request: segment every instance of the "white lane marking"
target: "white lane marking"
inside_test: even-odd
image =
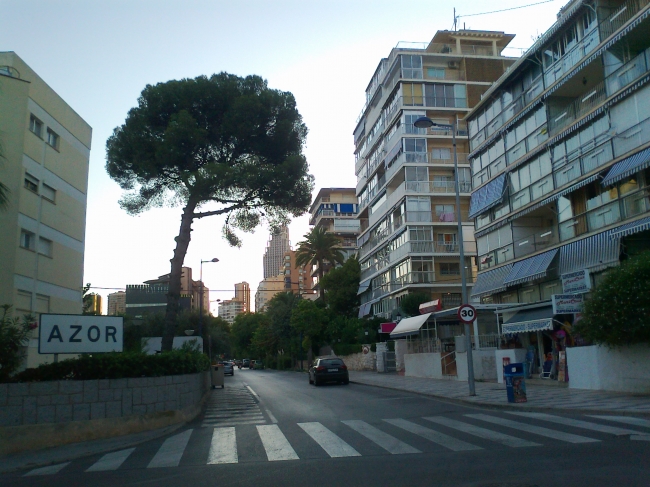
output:
[[[257,430],[266,452],[269,461],[298,460],[299,458],[294,450],[291,446],[286,438],[277,425],[258,425]]]
[[[646,433],[640,431],[599,424],[575,419],[543,413],[525,412],[508,412],[509,414],[556,423],[557,424],[590,430],[619,436],[635,434],[636,435],[642,435]]]
[[[248,385],[246,386],[247,388],[254,396],[259,397],[257,393],[249,386]]]
[[[271,421],[273,424],[277,424],[278,422],[278,421],[274,415],[268,408],[264,408]]]
[[[405,443],[365,422],[360,420],[346,420],[342,422],[360,434],[392,454],[404,454],[421,453],[421,451]]]
[[[49,475],[55,474],[72,462],[65,462],[65,463],[38,468],[31,470],[23,476]]]
[[[193,430],[189,429],[179,434],[168,438],[162,445],[147,467],[148,468],[175,467],[179,465],[182,456],[187,445]]]
[[[480,420],[499,425],[504,426],[550,438],[571,443],[580,443],[599,442],[600,440],[581,436],[564,432],[514,421],[502,418],[481,414],[467,414],[465,416]]]
[[[476,426],[471,424],[458,421],[444,417],[439,416],[437,417],[424,417],[423,419],[479,437],[500,443],[506,446],[513,447],[520,447],[541,446],[541,444],[525,440],[487,429]]]
[[[618,416],[596,415],[588,415],[589,417],[627,424],[639,426],[646,427],[650,428],[650,420],[635,417],[623,416]]]
[[[123,450],[106,454],[102,457],[85,471],[87,472],[106,471],[117,470],[136,448],[130,448]]]
[[[334,458],[356,456],[360,456],[360,454],[351,446],[335,434],[318,422],[308,422],[306,423],[298,423],[299,428],[300,427],[325,450],[327,454]]]
[[[208,457],[207,464],[223,464],[238,463],[238,459],[236,438],[235,427],[225,427],[223,428],[214,428]]]
[[[450,436],[403,419],[397,418],[395,419],[384,419],[383,421],[393,425],[431,441],[454,451],[481,450],[481,447],[462,441]]]

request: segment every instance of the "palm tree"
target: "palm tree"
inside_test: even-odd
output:
[[[323,276],[325,262],[342,264],[344,261],[344,257],[340,250],[334,248],[340,244],[340,240],[336,235],[329,233],[322,227],[315,227],[311,231],[304,235],[305,240],[298,243],[298,248],[296,254],[296,266],[309,265],[318,265],[318,278],[319,284]],[[319,297],[324,300],[324,289],[319,285]]]

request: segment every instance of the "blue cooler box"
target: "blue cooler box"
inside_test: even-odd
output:
[[[527,401],[525,382],[525,368],[523,363],[515,363],[504,366],[504,377],[506,386],[508,402],[513,403],[522,403]]]

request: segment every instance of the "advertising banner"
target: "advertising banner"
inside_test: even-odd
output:
[[[563,293],[567,294],[574,293],[587,293],[591,288],[591,282],[588,270],[584,269],[579,271],[561,275]]]
[[[570,314],[581,313],[582,311],[584,299],[582,294],[563,294],[561,295],[552,295],[552,305],[554,314]]]

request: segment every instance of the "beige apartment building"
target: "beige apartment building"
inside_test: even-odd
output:
[[[247,282],[243,281],[243,282],[235,284],[235,297],[234,299],[239,301],[243,303],[243,312],[251,312],[250,303],[250,286]]]
[[[0,52],[0,141],[3,156],[0,160],[0,179],[10,190],[8,207],[0,211],[0,257],[0,304],[11,304],[18,315],[48,313],[82,314],[82,296],[88,175],[92,128],[14,52]],[[37,329],[29,343],[26,365],[32,367],[52,360],[52,356],[38,354]]]
[[[109,316],[122,315],[126,313],[126,292],[122,291],[117,291],[119,292],[112,293],[108,295],[107,314]]]
[[[255,311],[259,313],[264,311],[268,302],[272,297],[281,292],[284,292],[284,275],[269,276],[259,283],[255,296]]]

